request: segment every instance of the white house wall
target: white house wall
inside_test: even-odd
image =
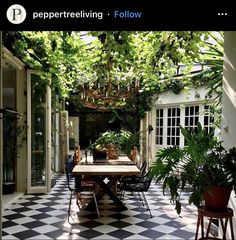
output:
[[[222,113],[222,139],[225,147],[228,148],[236,146],[236,88],[236,31],[232,32],[225,32],[225,43],[224,41],[225,46],[224,63],[223,82]],[[236,203],[235,194],[233,191],[231,197],[229,206],[233,208],[235,214],[236,210]],[[236,227],[236,221],[234,216],[233,223]],[[236,229],[234,226],[234,234],[236,237]]]
[[[224,142],[225,147],[230,148],[228,147],[236,146],[236,89],[236,32],[225,32],[225,53],[224,57],[223,90],[223,97],[222,102],[223,100],[222,117],[222,139]]]
[[[3,148],[2,143],[3,141],[2,126],[3,128],[1,119],[0,122],[0,173],[2,173],[3,169]],[[4,107],[3,106],[2,101],[3,100],[2,97],[2,57],[0,57],[0,108]],[[1,207],[0,214],[0,238],[2,238],[2,209]],[[2,176],[0,179],[0,206],[2,206]],[[2,31],[0,31],[0,53],[2,53]],[[2,116],[2,114],[0,114],[0,119]]]
[[[174,106],[172,105],[188,104],[200,102],[204,102],[207,91],[204,87],[199,87],[195,89],[186,90],[182,90],[179,94],[174,94],[173,92],[169,91],[170,92],[161,93],[158,98],[154,105],[155,107],[157,106],[159,107],[163,105],[167,106],[169,105]]]

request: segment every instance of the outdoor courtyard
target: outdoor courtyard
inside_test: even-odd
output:
[[[1,46],[0,109],[0,135],[1,187],[0,202],[3,207],[0,216],[2,229],[0,239],[161,239],[200,239],[219,237],[225,240],[233,240],[236,234],[234,213],[236,208],[234,195],[236,191],[236,93],[235,75],[236,57],[236,32],[208,31],[89,31],[1,31]],[[86,181],[90,183],[89,190],[93,200],[85,209],[79,209],[74,195],[81,203]],[[222,197],[226,197],[218,205],[214,204]],[[73,181],[72,189],[68,183],[71,176]],[[89,207],[96,207],[97,212],[89,211]],[[11,201],[6,197],[19,195]],[[126,192],[123,200],[121,193],[125,188]],[[70,205],[71,193],[74,194]],[[122,180],[129,178],[127,182]]]

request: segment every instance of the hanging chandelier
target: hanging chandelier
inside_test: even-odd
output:
[[[128,86],[123,86],[119,83],[113,83],[109,82],[106,84],[100,84],[99,81],[94,82],[91,84],[87,83],[80,86],[79,93],[80,101],[84,107],[95,109],[101,111],[106,111],[110,110],[123,108],[126,104],[126,100],[133,97],[136,97],[139,92],[139,83],[137,80],[133,80]]]
[[[99,111],[108,111],[123,108],[126,104],[127,100],[130,98],[136,97],[139,92],[140,88],[140,84],[138,80],[134,77],[133,78],[129,77],[129,80],[123,81],[117,77],[112,77],[111,71],[112,69],[112,57],[109,57],[106,64],[104,65],[107,72],[106,78],[100,79],[82,84],[79,85],[79,97],[81,104],[85,107],[95,109]],[[114,70],[113,73],[114,76]]]

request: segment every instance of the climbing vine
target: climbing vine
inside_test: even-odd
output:
[[[112,61],[111,78],[115,85],[118,82],[125,87],[134,79],[139,81],[141,87],[138,96],[140,117],[151,108],[153,100],[153,96],[168,89],[172,89],[176,94],[183,88],[191,82],[191,77],[182,78],[181,80],[172,78],[176,75],[177,70],[180,65],[185,65],[186,67],[183,72],[187,75],[191,70],[192,64],[199,61],[200,54],[200,50],[204,44],[204,38],[208,38],[209,32],[177,31],[178,32],[171,31],[167,32],[149,31],[138,32],[132,31],[104,31],[88,32],[46,31],[24,31],[20,32],[4,32],[4,45],[8,48],[30,68],[37,70],[40,74],[41,81],[51,86],[54,98],[61,100],[66,99],[70,101],[69,94],[78,92],[79,86],[85,83],[93,84],[98,79],[102,85],[107,81],[107,75],[108,63]],[[127,108],[131,108],[136,106],[131,99],[122,104]]]

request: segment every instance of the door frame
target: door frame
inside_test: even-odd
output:
[[[36,74],[38,73],[32,70],[27,70],[27,193],[46,193],[50,191],[51,187],[51,90],[49,86],[47,86],[46,95],[46,149],[46,155],[45,178],[46,176],[45,182],[45,186],[31,186],[31,149],[31,128],[32,124],[31,121],[31,76],[32,74]]]

